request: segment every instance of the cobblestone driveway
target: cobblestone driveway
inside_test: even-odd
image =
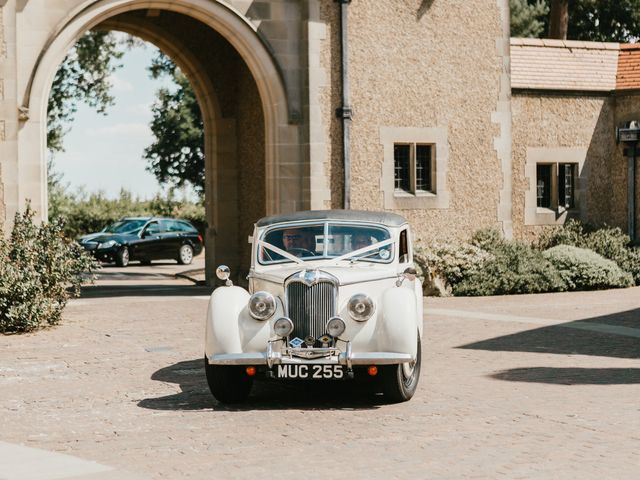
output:
[[[70,303],[62,326],[35,334],[0,337],[0,408],[3,412],[0,440],[74,455],[154,478],[381,478],[638,479],[640,467],[640,288],[606,292],[467,299],[427,299],[422,381],[413,400],[405,404],[385,405],[377,398],[355,394],[343,387],[334,393],[269,384],[259,386],[247,405],[230,409],[217,404],[208,392],[202,366],[203,328],[207,289],[143,274],[129,278],[130,289],[100,287],[87,297]]]

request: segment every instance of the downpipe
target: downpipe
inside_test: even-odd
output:
[[[342,95],[342,106],[336,110],[337,117],[342,119],[343,139],[343,167],[344,171],[343,200],[343,209],[351,209],[351,204],[350,200],[351,194],[351,172],[350,149],[350,130],[352,119],[352,110],[349,103],[350,91],[349,85],[348,52],[348,6],[351,0],[335,0],[340,6],[340,27],[341,49],[341,73]]]

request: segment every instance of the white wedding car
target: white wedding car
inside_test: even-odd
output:
[[[240,402],[246,399],[256,377],[289,380],[345,380],[359,378],[375,383],[390,402],[408,401],[415,392],[420,374],[422,325],[422,288],[413,263],[410,227],[405,219],[393,213],[345,210],[302,211],[263,218],[256,223],[252,239],[252,265],[250,270],[248,291],[232,284],[229,269],[221,264],[216,275],[227,284],[214,290],[210,299],[206,322],[205,367],[209,387],[215,398],[224,403]]]

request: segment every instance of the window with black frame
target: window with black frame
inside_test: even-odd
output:
[[[576,195],[578,168],[577,164],[573,163],[553,163],[549,164],[537,164],[536,169],[536,193],[537,207],[551,209],[571,209],[576,207],[576,203],[575,199]]]
[[[433,145],[427,144],[408,144],[398,143],[394,145],[394,187],[396,192],[412,194],[427,193],[435,193],[434,189],[433,174]]]

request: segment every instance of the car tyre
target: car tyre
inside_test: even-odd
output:
[[[125,267],[129,264],[130,256],[129,252],[128,247],[124,246],[116,253],[115,261],[116,259],[116,265],[119,267]]]
[[[416,360],[413,364],[404,364],[383,366],[381,374],[382,390],[386,400],[392,403],[396,403],[408,401],[413,397],[418,385],[421,367],[421,343],[418,335],[417,355]]]
[[[192,263],[194,252],[193,248],[189,244],[185,244],[180,247],[177,260],[179,264],[184,265],[188,265]]]
[[[231,404],[244,402],[249,396],[253,383],[253,379],[246,374],[244,366],[230,366],[210,365],[205,355],[204,361],[207,381],[211,392],[218,401],[225,404]]]

